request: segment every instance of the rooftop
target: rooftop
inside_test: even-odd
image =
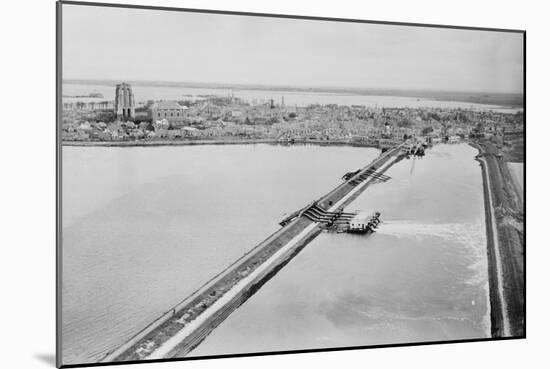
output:
[[[182,106],[178,103],[175,101],[162,101],[155,103],[153,106],[153,108],[160,109],[188,109],[188,107],[184,106]]]

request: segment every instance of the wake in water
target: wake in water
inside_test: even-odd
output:
[[[446,239],[457,240],[471,244],[475,244],[478,246],[485,241],[484,230],[484,225],[483,221],[471,223],[417,223],[412,221],[402,220],[384,220],[376,233],[389,235],[402,238],[429,236],[441,237]]]
[[[486,278],[487,262],[486,256],[487,252],[486,245],[486,235],[483,221],[471,223],[417,223],[410,221],[390,220],[388,221],[383,221],[378,228],[376,233],[382,235],[386,235],[399,238],[413,238],[418,239],[428,237],[435,237],[440,238],[445,241],[449,241],[452,243],[444,242],[440,243],[442,247],[451,247],[457,243],[464,246],[470,254],[474,263],[470,269],[478,271],[483,268],[483,278]]]
[[[404,239],[417,239],[437,238],[441,239],[440,247],[445,248],[453,248],[457,251],[460,251],[466,255],[468,259],[468,269],[472,271],[472,277],[465,281],[466,284],[473,286],[482,285],[486,292],[488,309],[484,321],[485,331],[490,333],[490,326],[488,288],[488,273],[487,246],[484,222],[481,218],[480,220],[472,223],[418,223],[413,221],[401,220],[393,220],[383,221],[377,229],[376,234]],[[457,250],[456,247],[463,247],[463,250]]]

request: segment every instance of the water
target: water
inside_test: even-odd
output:
[[[63,363],[93,362],[172,306],[278,228],[277,222],[288,214],[337,186],[343,173],[365,165],[380,153],[373,148],[300,146],[243,145],[111,148],[107,147],[63,147]],[[192,354],[201,355],[482,337],[488,336],[487,269],[481,174],[473,148],[463,145],[437,145],[422,159],[404,160],[388,170],[391,181],[371,187],[346,210],[378,209],[384,221],[377,233],[368,237],[323,233],[256,294],[215,330]]]
[[[523,193],[524,189],[524,163],[522,163],[508,162],[507,164],[511,173],[513,177],[514,182],[520,193]]]
[[[463,144],[438,146],[427,152],[426,158],[399,162],[386,173],[393,178],[388,182],[369,188],[348,209],[375,209],[382,212],[383,223],[375,234],[367,236],[324,233],[313,241],[275,277],[217,328],[191,355],[204,355],[356,346],[490,337],[486,245],[482,185],[479,165],[473,159],[477,151]]]
[[[119,344],[186,296],[200,285],[279,228],[278,223],[285,215],[312,201],[337,185],[345,169],[358,167],[375,158],[380,152],[375,149],[343,147],[245,145],[215,146],[110,148],[104,147],[63,147],[63,359],[66,364],[96,361],[108,350]]]
[[[276,103],[280,103],[283,96],[286,106],[305,106],[315,104],[365,105],[366,107],[407,108],[456,108],[480,110],[492,110],[496,112],[515,113],[523,109],[465,102],[435,100],[413,97],[360,95],[356,94],[337,92],[274,91],[270,90],[250,89],[195,88],[164,86],[149,86],[133,85],[133,89],[136,101],[145,101],[149,99],[157,100],[161,99],[188,100],[200,99],[199,95],[212,95],[227,96],[231,94],[250,102],[254,100],[258,102],[273,99]],[[63,85],[63,95],[86,95],[93,91],[99,92],[104,95],[104,99],[86,98],[63,98],[67,101],[114,100],[115,86],[84,84],[67,84]]]

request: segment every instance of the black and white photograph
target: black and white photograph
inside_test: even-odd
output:
[[[526,337],[525,252],[525,199],[526,119],[525,88],[526,32],[520,29],[469,27],[269,14],[260,14],[58,1],[57,6],[57,366],[127,363],[427,344],[501,340]]]

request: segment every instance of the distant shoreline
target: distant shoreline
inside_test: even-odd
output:
[[[261,139],[253,140],[205,140],[187,141],[179,140],[181,141],[170,140],[148,141],[62,141],[62,146],[92,146],[115,147],[134,147],[157,146],[182,146],[205,145],[225,145],[244,144],[267,143],[278,143],[277,140]]]
[[[127,82],[135,86],[156,87],[189,88],[218,89],[231,89],[236,91],[243,90],[265,90],[278,92],[322,93],[343,94],[362,96],[384,96],[405,97],[426,99],[430,99],[438,101],[450,101],[466,103],[490,105],[495,105],[505,108],[516,109],[523,108],[523,93],[517,93],[489,92],[469,91],[443,91],[433,90],[397,89],[346,87],[315,87],[293,86],[249,85],[239,84],[213,83],[184,82],[153,81],[128,80]],[[66,79],[61,83],[68,84],[96,85],[109,86],[114,86],[119,82],[111,80]]]

